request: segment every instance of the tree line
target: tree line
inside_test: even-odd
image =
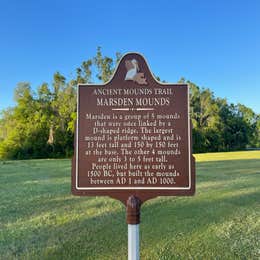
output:
[[[54,73],[52,84],[42,83],[34,92],[29,82],[19,82],[15,90],[14,97],[16,102],[15,106],[1,111],[0,124],[0,159],[56,158],[71,157],[73,153],[74,133],[74,128],[76,117],[76,92],[77,84],[82,83],[90,83],[96,81],[105,82],[109,80],[121,55],[117,52],[114,58],[108,57],[103,55],[100,46],[94,57],[83,62],[75,71],[75,75],[70,79],[65,78],[62,74],[58,72]],[[227,100],[222,98],[216,98],[210,89],[201,88],[194,83],[181,78],[179,83],[188,83],[190,87],[190,104],[191,118],[193,126],[192,132],[193,138],[193,149],[194,153],[239,150],[260,147],[260,115],[253,112],[253,110],[241,104],[229,104]]]

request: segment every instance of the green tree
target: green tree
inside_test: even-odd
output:
[[[35,158],[58,157],[67,157],[72,155],[73,151],[74,130],[76,115],[77,85],[81,84],[97,82],[107,82],[111,77],[115,69],[116,64],[121,57],[121,53],[116,53],[115,58],[104,56],[99,46],[95,56],[82,62],[79,67],[76,68],[74,76],[68,79],[59,72],[54,73],[52,84],[42,83],[34,93],[28,82],[24,82],[18,83],[14,96],[16,104],[13,108],[9,108],[2,111],[0,117],[0,158],[5,159],[18,159]],[[188,83],[190,87],[190,110],[193,127],[192,131],[194,152],[224,151],[242,149],[256,147],[260,147],[260,116],[253,112],[253,110],[241,104],[229,104],[226,99],[219,98],[215,98],[213,92],[208,89],[201,88],[194,83],[181,78],[178,83]]]
[[[108,81],[114,70],[116,62],[120,59],[121,55],[117,52],[114,60],[102,54],[101,48],[98,48],[95,57],[82,62],[75,72],[75,77],[67,80],[64,75],[59,72],[54,73],[52,85],[45,83],[38,87],[37,92],[33,92],[29,83],[25,82],[18,83],[14,96],[17,105],[13,108],[2,111],[0,122],[0,158],[17,159],[72,156],[73,150],[74,128],[76,117],[76,100],[77,84],[92,83],[92,71],[98,71],[97,80]]]

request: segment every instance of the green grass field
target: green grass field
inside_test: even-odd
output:
[[[71,164],[69,160],[29,160],[27,161],[12,161],[0,162],[0,259],[127,259],[127,226],[125,222],[125,208],[120,202],[106,197],[75,197],[70,194],[70,172]],[[146,202],[142,207],[140,231],[141,249],[141,259],[260,259],[260,151],[204,154],[196,155],[197,181],[197,189],[195,197],[160,197]]]

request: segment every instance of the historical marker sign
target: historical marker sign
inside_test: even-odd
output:
[[[121,200],[124,204],[131,195],[138,197],[143,202],[150,198],[165,195],[193,195],[195,191],[195,161],[192,155],[191,132],[191,125],[189,117],[189,89],[187,84],[163,84],[156,81],[149,69],[147,64],[143,57],[136,53],[129,53],[122,58],[115,73],[110,81],[103,85],[78,85],[77,124],[75,138],[75,151],[72,170],[72,192],[76,195],[107,195]]]

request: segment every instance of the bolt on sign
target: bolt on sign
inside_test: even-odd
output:
[[[139,199],[140,203],[157,196],[174,196],[193,195],[195,191],[195,160],[192,155],[191,122],[189,116],[189,88],[187,84],[175,84],[161,83],[156,80],[150,70],[145,60],[140,54],[130,53],[123,56],[111,80],[103,85],[78,85],[77,122],[75,137],[75,151],[72,169],[72,194],[83,196],[109,196],[117,199],[126,204],[128,199],[133,196]]]

